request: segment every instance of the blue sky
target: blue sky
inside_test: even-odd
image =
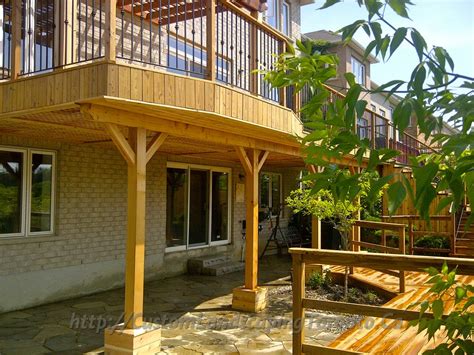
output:
[[[474,0],[411,0],[414,4],[409,13],[411,20],[407,20],[398,16],[391,11],[387,12],[390,21],[397,26],[416,27],[425,38],[429,47],[435,45],[444,47],[448,51],[455,63],[455,71],[466,75],[474,76]],[[356,0],[346,0],[328,9],[322,10],[317,10],[325,1],[317,0],[315,4],[302,7],[302,33],[323,29],[335,31],[342,27],[359,19],[366,19],[366,12],[358,7]],[[395,79],[409,79],[412,70],[416,64],[417,58],[415,51],[408,45],[402,45],[390,60],[385,63],[381,62],[371,66],[371,76],[374,81],[380,84]],[[363,31],[359,31],[355,38],[361,44],[366,45],[370,42]]]

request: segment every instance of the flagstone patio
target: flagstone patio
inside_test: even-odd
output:
[[[239,354],[261,353],[284,354],[291,353],[291,299],[288,295],[271,291],[284,285],[290,285],[289,275],[291,266],[289,257],[275,257],[266,258],[260,262],[260,283],[270,287],[269,307],[265,312],[254,314],[238,312],[231,309],[232,289],[243,283],[243,274],[239,272],[218,277],[187,275],[149,282],[145,286],[145,320],[162,324],[162,354],[187,354],[212,353]],[[41,354],[45,353],[66,354],[79,354],[103,347],[103,331],[106,325],[113,325],[120,321],[122,315],[124,300],[124,289],[118,289],[110,291],[0,315],[0,354]],[[307,330],[307,335],[314,342],[325,345],[335,339],[340,332],[334,325],[341,321],[340,315],[313,313],[309,318],[316,322],[317,326]]]

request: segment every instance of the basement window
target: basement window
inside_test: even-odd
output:
[[[19,236],[52,234],[54,225],[55,156],[55,152],[30,149],[24,149],[0,147],[0,236]]]

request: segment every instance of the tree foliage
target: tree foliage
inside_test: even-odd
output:
[[[364,94],[382,92],[389,96],[396,94],[404,96],[393,111],[393,124],[402,134],[408,126],[412,115],[416,115],[416,124],[420,132],[433,143],[439,144],[440,148],[411,158],[409,164],[413,170],[415,190],[406,178],[397,179],[392,175],[381,177],[377,175],[369,180],[368,201],[375,202],[376,193],[382,186],[393,181],[388,191],[389,211],[392,215],[406,199],[410,199],[416,209],[423,218],[429,220],[430,207],[439,192],[448,190],[450,194],[442,198],[438,206],[438,211],[451,204],[456,211],[466,194],[470,201],[474,201],[474,156],[472,148],[474,140],[473,124],[474,120],[474,78],[454,72],[454,61],[444,48],[437,46],[429,47],[422,35],[413,27],[395,27],[390,23],[385,10],[390,7],[399,16],[408,18],[411,2],[407,0],[356,0],[367,12],[367,18],[358,20],[340,30],[344,42],[350,42],[357,31],[364,30],[371,39],[365,54],[373,52],[387,61],[404,42],[411,46],[418,62],[408,80],[393,80],[380,86],[374,90],[370,90],[356,83],[353,73],[344,75],[349,87],[345,96],[328,101],[330,94],[326,85],[328,80],[336,76],[337,57],[331,54],[324,54],[314,48],[311,42],[296,42],[296,48],[290,45],[288,51],[279,57],[272,71],[267,72],[265,77],[275,87],[295,86],[297,92],[304,88],[310,92],[310,99],[301,109],[312,132],[301,139],[307,153],[306,162],[323,167],[323,172],[313,176],[313,193],[330,189],[333,182],[337,181],[338,189],[332,194],[336,201],[353,200],[361,189],[357,182],[361,174],[345,174],[343,170],[330,168],[332,164],[351,154],[362,164],[362,160],[368,157],[366,171],[375,173],[379,165],[390,161],[399,154],[398,150],[385,148],[374,149],[367,138],[359,137],[356,127],[357,117],[361,117],[367,105]],[[457,126],[458,132],[448,134],[442,133],[443,121]],[[327,0],[322,9],[333,6],[339,0]],[[473,213],[468,223],[474,219]]]
[[[426,332],[429,340],[433,339],[438,333],[442,333],[446,335],[447,341],[440,344],[434,349],[425,351],[424,354],[450,354],[454,352],[456,354],[474,354],[474,343],[471,337],[474,326],[474,313],[472,313],[472,308],[474,304],[474,286],[462,284],[456,280],[456,269],[450,270],[445,262],[440,271],[433,267],[426,269],[431,277],[427,283],[431,286],[429,290],[433,296],[418,304],[413,304],[412,306],[420,305],[420,315],[419,319],[410,322],[410,326],[418,326],[418,333]],[[448,305],[446,304],[454,300],[454,307],[446,318],[442,317]],[[426,312],[430,312],[434,315],[432,318],[424,316]]]

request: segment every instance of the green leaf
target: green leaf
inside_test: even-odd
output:
[[[389,0],[388,3],[391,8],[400,16],[404,17],[405,18],[409,18],[406,5],[412,3],[408,0]]]
[[[326,0],[326,1],[323,6],[318,9],[321,10],[332,6],[337,3],[341,2],[343,0]]]
[[[388,197],[388,205],[389,215],[393,215],[402,204],[405,199],[406,195],[406,191],[404,185],[399,180],[391,185],[390,186],[387,191]]]
[[[437,299],[433,301],[432,306],[433,316],[434,314],[435,319],[441,319],[442,316],[444,311],[444,304],[442,300],[441,299]]]
[[[390,45],[390,56],[394,55],[393,54],[396,50],[401,44],[405,38],[407,33],[407,29],[403,27],[401,27],[396,30],[392,39],[392,41]]]
[[[456,299],[456,303],[457,303],[463,299],[466,295],[467,293],[465,288],[458,286],[457,286],[455,290]]]
[[[377,44],[377,42],[376,40],[372,40],[367,46],[364,53],[364,60],[367,59],[370,54]]]
[[[426,41],[424,39],[421,35],[416,29],[412,28],[411,31],[411,37],[413,42],[420,61],[422,61],[424,53],[424,51],[427,47]]]

